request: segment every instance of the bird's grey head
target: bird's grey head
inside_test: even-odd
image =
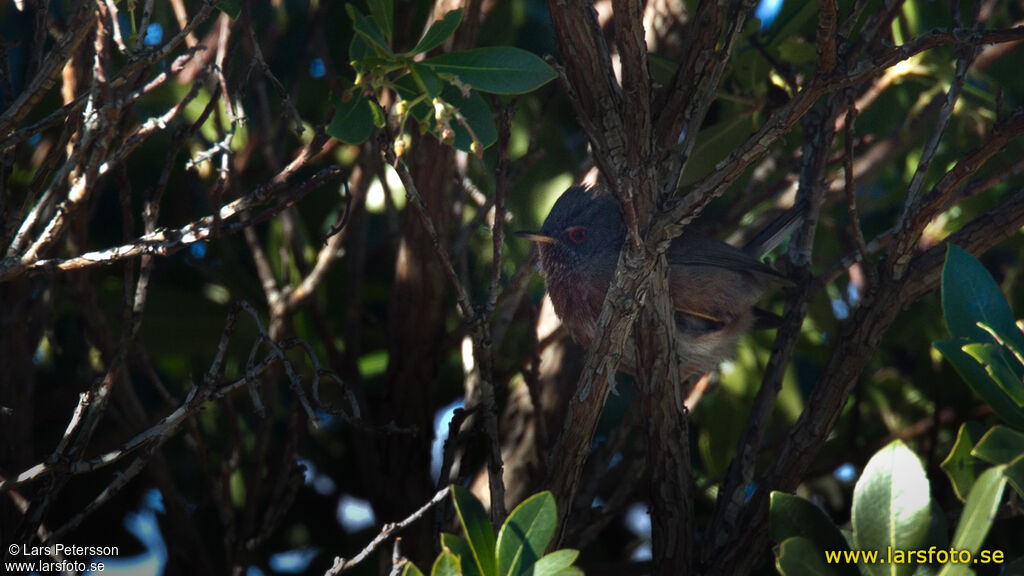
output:
[[[624,230],[618,205],[613,197],[599,188],[587,189],[579,186],[569,188],[554,204],[540,231],[544,235],[555,241],[540,243],[541,256],[547,275],[563,273],[604,273],[613,274],[624,237]]]

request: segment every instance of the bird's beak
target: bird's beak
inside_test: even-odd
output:
[[[518,231],[514,233],[520,237],[531,241],[552,244],[557,243],[557,239],[537,231]]]

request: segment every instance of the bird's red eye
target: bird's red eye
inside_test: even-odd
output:
[[[581,244],[586,240],[587,236],[587,231],[585,227],[581,226],[575,226],[567,229],[568,235],[570,241],[576,244]]]

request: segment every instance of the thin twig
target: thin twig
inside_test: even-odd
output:
[[[398,523],[386,524],[374,539],[360,552],[356,556],[349,560],[339,557],[335,558],[333,566],[325,572],[325,576],[335,576],[360,563],[385,542],[395,533],[403,529],[420,518],[428,511],[449,495],[450,487],[445,487],[437,492],[432,499],[412,514]]]

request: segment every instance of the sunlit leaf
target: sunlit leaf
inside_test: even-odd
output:
[[[773,491],[770,497],[770,527],[772,540],[780,543],[794,537],[805,539],[813,544],[820,555],[826,550],[844,551],[849,549],[843,535],[830,518],[818,507],[803,498],[781,492]],[[835,573],[857,576],[858,570],[852,564],[839,564],[834,567]]]
[[[1006,482],[1004,474],[1005,466],[997,466],[988,469],[980,475],[969,494],[950,546],[959,551],[967,551],[974,555],[979,551],[995,518]],[[940,576],[947,576],[956,573],[955,564],[948,564],[940,572]]]
[[[572,565],[580,553],[576,550],[570,549],[562,549],[546,555],[541,558],[532,566],[528,567],[520,573],[524,576],[566,576],[577,573],[582,574],[580,570],[574,570]]]
[[[477,566],[482,576],[493,576],[497,574],[497,565],[495,553],[495,537],[487,514],[481,503],[466,489],[457,485],[452,485],[453,502]]]
[[[940,466],[948,476],[959,499],[964,502],[979,473],[980,463],[972,453],[973,448],[981,438],[985,431],[982,425],[976,422],[966,422],[960,426],[955,444]]]
[[[1024,336],[1016,326],[1013,314],[998,286],[987,270],[971,255],[957,246],[949,244],[942,276],[942,304],[947,327],[951,335],[958,338],[965,338],[973,342],[994,342],[994,338],[978,325],[979,321],[988,326],[1005,341],[1013,340],[1017,348],[1024,348]]]
[[[1024,454],[1024,434],[1015,431],[1005,426],[994,426],[986,433],[976,445],[972,453],[979,458],[994,464],[1007,464]]]
[[[911,550],[919,547],[926,539],[931,519],[929,482],[918,458],[902,441],[897,440],[876,453],[868,462],[854,490],[852,514],[852,521],[856,546],[860,551],[878,551],[880,555],[890,548],[896,550]],[[869,564],[868,571],[878,575],[910,575],[913,571],[913,565]]]
[[[497,541],[498,574],[518,574],[524,567],[533,565],[542,556],[554,533],[557,521],[557,510],[554,498],[550,492],[545,491],[531,496],[518,505],[510,514],[500,530]]]
[[[839,565],[833,565],[827,564],[821,552],[814,543],[803,537],[792,537],[783,541],[775,550],[777,571],[784,576],[832,576],[840,574],[836,569]]]
[[[951,363],[961,377],[976,394],[1007,424],[1015,429],[1024,431],[1024,413],[1006,393],[989,375],[980,363],[961,349],[971,342],[961,339],[936,341],[932,344]]]

